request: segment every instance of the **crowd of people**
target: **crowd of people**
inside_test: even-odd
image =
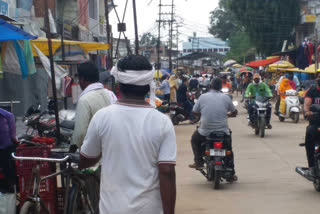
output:
[[[229,88],[231,93],[239,88],[243,93],[243,97],[253,101],[258,96],[270,97],[274,96],[264,78],[257,74],[253,74],[253,81],[248,77],[244,77],[241,83],[233,76],[207,74],[190,76],[181,74],[174,74],[170,76],[164,76],[158,86],[154,86],[154,69],[145,57],[132,55],[122,59],[112,68],[111,73],[119,84],[121,97],[118,101],[112,92],[104,88],[99,81],[99,73],[94,63],[88,62],[83,63],[78,67],[79,84],[83,91],[77,104],[75,125],[75,129],[71,143],[77,145],[80,150],[80,157],[79,169],[88,168],[100,162],[101,166],[100,213],[110,213],[173,214],[175,209],[176,191],[175,166],[177,149],[175,132],[170,118],[156,110],[152,104],[155,98],[153,90],[158,89],[163,91],[163,99],[171,103],[179,103],[188,112],[190,121],[192,124],[194,115],[200,115],[200,127],[196,129],[191,138],[191,143],[194,156],[194,162],[188,166],[199,170],[204,167],[204,161],[202,157],[201,144],[210,134],[212,130],[224,132],[228,138],[228,150],[232,151],[232,133],[227,124],[228,116],[237,116],[237,111],[231,99],[221,92],[222,88]],[[9,156],[19,142],[16,138],[14,115],[0,108],[0,163],[7,177],[12,177],[12,163]],[[277,98],[275,114],[279,114],[281,100],[285,99],[287,90],[296,89],[300,86],[299,80],[290,73],[280,78],[277,85]],[[306,94],[304,109],[306,117],[311,118],[312,114],[309,107],[313,104],[320,104],[320,74],[317,78],[317,85],[310,88]],[[307,155],[310,169],[314,168],[314,131],[320,124],[311,121],[307,129],[306,140]],[[205,87],[208,92],[200,95],[194,105],[190,100],[189,92],[193,90],[200,90]],[[267,128],[272,128],[270,122],[272,105],[267,107]],[[250,121],[248,125],[252,125],[254,106],[250,104],[248,111]],[[228,163],[233,170],[234,181],[237,179],[234,168],[233,152]],[[150,95],[150,104],[145,101],[146,95]]]

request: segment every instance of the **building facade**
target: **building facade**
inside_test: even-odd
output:
[[[183,45],[183,51],[182,55],[184,56],[195,52],[206,53],[206,52],[217,53],[224,55],[230,50],[230,48],[227,43],[219,39],[212,37],[199,37],[193,36],[195,37],[190,37],[188,42],[184,42]]]

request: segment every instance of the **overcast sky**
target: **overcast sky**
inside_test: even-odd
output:
[[[194,31],[196,31],[198,36],[211,36],[208,33],[209,20],[210,12],[215,9],[218,5],[219,0],[174,0],[175,7],[176,19],[181,27],[179,30],[180,32],[180,42],[187,40],[188,36],[192,36]],[[139,36],[146,32],[150,32],[157,36],[158,33],[158,29],[156,21],[158,18],[159,4],[159,0],[136,0],[137,7],[138,21],[138,26]],[[130,40],[134,40],[134,30],[133,17],[132,0],[129,0],[126,16],[124,21],[127,25],[127,30],[126,34]],[[117,9],[120,19],[122,19],[123,13],[126,0],[114,0],[114,4],[118,5]],[[117,19],[114,10],[110,14],[111,23],[113,28],[114,37],[118,37],[117,28]],[[168,30],[162,28],[162,34],[163,40],[167,40],[165,38],[168,34]],[[171,0],[162,0],[162,4],[171,4]],[[170,12],[170,8],[163,7],[164,12]]]

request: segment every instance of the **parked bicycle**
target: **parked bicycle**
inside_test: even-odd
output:
[[[79,162],[79,154],[71,153],[54,153],[51,155],[55,158],[27,157],[18,157],[12,152],[12,156],[15,160],[26,161],[35,161],[37,166],[32,169],[32,175],[31,184],[33,184],[32,194],[28,196],[22,207],[21,206],[20,214],[31,214],[50,213],[48,209],[43,202],[40,192],[40,183],[48,179],[61,175],[62,179],[62,185],[65,189],[64,202],[64,214],[88,213],[93,214],[98,213],[99,207],[99,184],[100,182],[98,178],[93,172],[87,171],[81,171],[73,167]],[[40,170],[41,162],[61,163],[61,164],[66,166],[58,172],[42,177],[40,174]]]

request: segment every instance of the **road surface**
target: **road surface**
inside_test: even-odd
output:
[[[238,106],[239,113],[238,117],[229,119],[229,125],[233,132],[233,146],[235,154],[235,159],[236,171],[239,178],[238,182],[231,184],[223,183],[220,190],[214,190],[201,173],[193,169],[188,168],[188,164],[192,163],[193,156],[190,144],[191,136],[196,127],[192,125],[183,124],[175,127],[177,136],[178,156],[176,169],[177,173],[177,195],[176,214],[209,214],[216,213],[239,214],[299,214],[303,213],[314,214],[319,213],[320,207],[320,194],[313,189],[313,185],[295,172],[295,166],[306,166],[307,163],[304,148],[297,145],[303,142],[307,122],[303,120],[296,124],[289,120],[281,122],[272,114],[272,120],[273,130],[266,130],[266,137],[262,139],[254,135],[253,129],[247,126],[246,111],[242,107]]]

